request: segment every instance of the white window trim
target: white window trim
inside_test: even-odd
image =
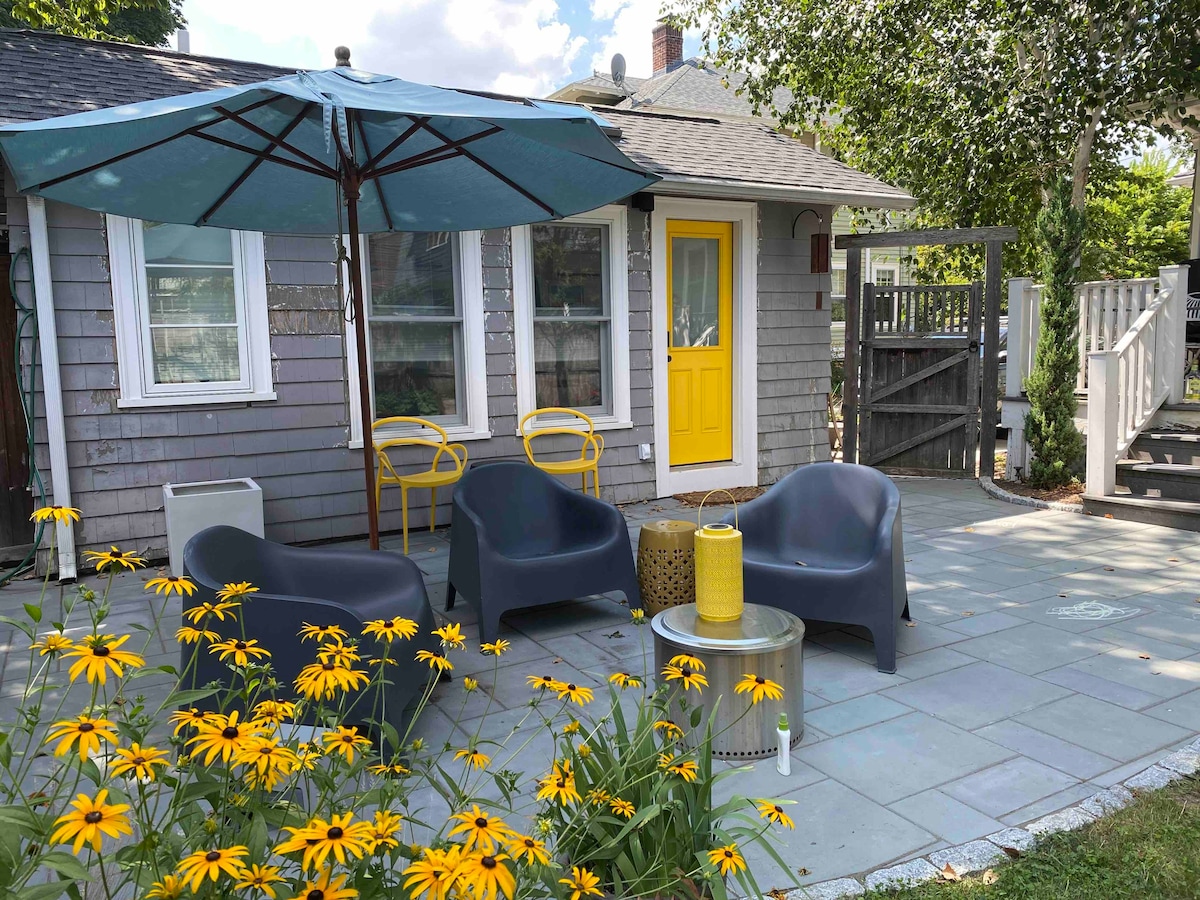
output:
[[[238,341],[243,378],[239,384],[217,386],[212,383],[158,385],[151,383],[150,347],[146,339],[146,321],[144,253],[141,235],[141,220],[112,215],[106,216],[120,395],[117,401],[118,408],[134,408],[223,403],[270,401],[276,399],[273,383],[263,234],[256,232],[231,231],[238,313],[242,339]]]
[[[883,271],[888,271],[892,273],[893,281],[893,285],[879,285],[882,287],[893,287],[899,285],[899,268],[897,264],[889,262],[872,266],[872,283],[877,283],[878,274]]]
[[[651,217],[652,355],[652,384],[663,387],[654,391],[654,420],[656,496],[662,497],[684,492],[758,485],[757,347],[757,205],[753,202],[727,202],[658,197]],[[733,457],[732,461],[679,467],[669,466],[669,419],[667,367],[668,350],[666,228],[668,218],[734,223],[733,258]]]
[[[483,289],[482,232],[465,231],[460,234],[459,248],[462,294],[461,298],[465,423],[445,427],[451,441],[483,440],[492,437],[488,416]],[[349,447],[356,450],[363,447],[363,427],[360,402],[361,388],[358,371],[358,352],[354,322],[344,319],[344,334],[348,372],[350,427]],[[374,439],[379,440],[392,436],[413,435],[422,429],[396,429],[374,434]],[[367,239],[364,235],[360,240],[360,259],[368,259]],[[349,273],[343,264],[343,284],[349,284]],[[363,272],[364,285],[369,280],[369,272]]]
[[[630,382],[629,378],[628,213],[624,205],[609,205],[580,215],[563,218],[561,222],[607,225],[609,233],[611,351],[612,355],[611,378],[612,414],[590,415],[597,431],[632,428]],[[514,291],[514,345],[516,360],[516,380],[518,425],[523,417],[537,408],[533,332],[534,293],[531,226],[512,227],[512,272]]]

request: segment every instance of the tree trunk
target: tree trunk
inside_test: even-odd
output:
[[[1084,209],[1086,194],[1086,188],[1090,170],[1090,162],[1095,139],[1103,112],[1102,107],[1096,107],[1091,112],[1088,122],[1079,137],[1072,164],[1072,185],[1071,206],[1080,211]]]

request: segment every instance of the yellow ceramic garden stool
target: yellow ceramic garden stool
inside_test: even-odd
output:
[[[374,447],[378,460],[375,489],[377,509],[380,502],[383,484],[397,484],[401,487],[403,540],[404,553],[408,554],[408,490],[415,488],[427,488],[431,490],[430,516],[430,532],[436,527],[436,500],[438,487],[453,485],[461,478],[467,461],[467,448],[461,443],[449,443],[446,431],[434,422],[415,417],[391,417],[374,421],[372,428],[373,433],[397,426],[411,426],[412,434],[401,433],[395,436],[374,440]],[[401,475],[395,469],[387,451],[406,446],[421,447],[434,450],[430,468],[425,471]],[[438,468],[444,456],[453,464],[450,468]],[[433,440],[428,436],[431,432],[441,440]]]
[[[658,520],[643,524],[640,529],[637,559],[639,586],[642,598],[652,616],[670,607],[694,603],[696,598],[694,543],[695,525],[687,521],[671,520]]]
[[[592,419],[582,412],[569,408],[547,407],[537,409],[525,415],[521,420],[518,428],[528,460],[534,466],[551,475],[582,475],[582,491],[588,493],[588,473],[591,472],[595,497],[599,498],[598,463],[604,448],[603,438],[596,433]],[[533,448],[533,440],[568,435],[582,440],[578,457],[561,460],[536,459]]]

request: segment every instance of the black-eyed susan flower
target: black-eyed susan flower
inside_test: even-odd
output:
[[[66,755],[75,747],[82,761],[99,752],[102,741],[115,745],[118,741],[113,721],[101,718],[94,718],[80,713],[76,719],[60,721],[53,724],[46,738],[46,743],[59,741],[53,753],[57,757]]]
[[[473,692],[479,690],[479,684],[478,680],[467,675],[463,680],[463,687],[468,692]]]
[[[672,740],[681,738],[685,735],[682,728],[671,720],[663,719],[656,721],[653,725],[654,729],[663,733],[665,737]]]
[[[466,748],[455,751],[454,760],[465,760],[466,764],[478,770],[482,770],[486,768],[491,761],[491,757],[474,748]]]
[[[697,670],[688,665],[679,665],[672,662],[663,667],[662,673],[668,681],[679,680],[685,689],[690,689],[694,687],[698,690],[708,685],[706,677]]]
[[[108,791],[101,788],[93,799],[80,792],[70,805],[75,808],[56,819],[55,823],[56,829],[50,837],[50,844],[73,843],[72,852],[78,855],[85,843],[89,843],[95,852],[101,852],[104,835],[117,840],[121,834],[132,835],[132,829],[126,815],[130,808],[127,804],[107,804]]]
[[[501,819],[481,810],[476,803],[471,810],[455,814],[449,817],[457,823],[447,835],[451,838],[462,835],[464,849],[468,851],[475,849],[485,853],[493,853],[512,832],[510,828]]]
[[[432,633],[440,638],[442,646],[447,649],[463,649],[465,646],[465,640],[459,623],[451,622],[439,628],[434,629]]]
[[[233,582],[224,584],[223,588],[216,592],[216,598],[220,601],[230,601],[239,598],[243,598],[259,591],[257,587],[253,586],[251,582]]]
[[[562,729],[563,734],[570,735],[578,733],[580,731],[581,725],[579,721],[573,719],[565,724]]]
[[[236,879],[242,877],[245,870],[242,860],[248,853],[247,846],[237,845],[230,847],[195,851],[180,861],[177,870],[184,882],[190,882],[191,891],[197,892],[204,880],[218,881],[224,874]]]
[[[189,608],[183,611],[183,617],[196,626],[210,617],[215,617],[219,621],[224,621],[227,617],[232,621],[236,621],[236,615],[231,611],[241,606],[238,602],[222,602],[212,603],[206,601],[197,606]]]
[[[274,884],[285,882],[285,878],[280,873],[280,868],[276,866],[254,864],[244,870],[240,880],[235,886],[235,890],[246,890],[255,889],[262,892],[271,900],[275,900],[277,893]]]
[[[645,619],[645,611],[642,609],[631,609],[631,618],[636,625],[640,625],[644,623]]]
[[[592,701],[594,696],[593,690],[589,687],[577,685],[573,683],[560,683],[557,689],[557,694],[559,699],[566,699],[579,705],[583,706]]]
[[[375,853],[400,846],[396,836],[402,827],[403,818],[400,814],[387,810],[376,810],[370,831],[370,852]]]
[[[613,798],[609,803],[610,808],[614,814],[629,819],[635,814],[635,808],[633,803],[620,798]]]
[[[633,687],[633,688],[642,687],[642,680],[636,676],[623,672],[618,672],[609,677],[609,682],[615,684],[623,689]]]
[[[501,655],[509,649],[511,645],[509,641],[504,639],[499,639],[493,642],[485,642],[481,644],[481,652],[497,656]]]
[[[527,675],[526,680],[530,687],[536,690],[548,690],[556,692],[560,690],[564,685],[559,681],[548,675]]]
[[[312,640],[319,642],[328,641],[344,641],[348,636],[347,632],[338,625],[315,625],[304,621],[298,634],[303,641]]]
[[[210,653],[218,654],[220,661],[225,662],[231,659],[235,666],[244,667],[255,663],[259,659],[270,658],[271,654],[267,649],[259,645],[256,639],[243,640],[239,639],[230,639],[222,642],[213,643],[209,648]]]
[[[569,892],[569,900],[579,900],[586,896],[602,896],[602,892],[598,889],[599,878],[583,867],[576,866],[572,868],[570,878],[559,878],[559,883],[566,886]]]
[[[368,770],[373,774],[385,777],[400,777],[410,774],[410,769],[401,764],[392,762],[386,764],[382,763],[369,766]]]
[[[221,636],[218,632],[207,629],[199,628],[192,626],[186,625],[181,627],[176,631],[175,636],[178,643],[185,644],[196,644],[202,639],[211,643],[218,640]]]
[[[302,864],[303,869],[319,869],[330,855],[340,864],[346,864],[349,856],[360,859],[368,852],[371,844],[371,823],[364,821],[353,822],[353,812],[347,812],[340,815],[335,814],[328,821],[315,816],[303,831],[306,842]]]
[[[506,842],[506,848],[510,856],[519,862],[523,862],[530,865],[548,865],[550,861],[550,856],[545,843],[529,835],[513,834]]]
[[[594,788],[589,790],[585,798],[588,803],[594,806],[601,806],[605,804],[610,800],[611,796],[608,791],[600,788]]]
[[[70,681],[74,682],[80,675],[84,675],[88,683],[105,685],[109,670],[119,679],[124,673],[124,667],[137,668],[145,664],[140,655],[119,648],[131,637],[127,635],[120,636],[94,634],[87,637],[64,652],[64,656],[76,658],[69,670]]]
[[[718,868],[719,873],[724,876],[745,870],[746,864],[735,843],[708,850],[708,858],[711,864]]]
[[[362,633],[367,636],[371,636],[382,642],[387,643],[397,639],[410,639],[418,633],[418,626],[415,621],[402,617],[391,617],[393,618],[372,620],[365,623]]]
[[[296,753],[299,767],[306,771],[311,771],[315,770],[317,762],[324,757],[320,748],[315,742],[300,742],[296,748]]]
[[[69,524],[80,521],[80,510],[76,508],[54,505],[41,507],[35,510],[29,518],[33,521],[40,522],[53,521],[59,524]]]
[[[774,800],[760,799],[755,802],[761,818],[774,824],[778,824],[789,829],[795,829],[794,821],[785,813],[781,804]]]
[[[179,900],[186,888],[186,883],[178,876],[171,873],[162,877],[161,881],[155,881],[145,895],[147,900]]]
[[[279,742],[276,738],[263,736],[253,736],[242,742],[238,750],[233,754],[233,761],[247,768],[244,774],[247,784],[252,787],[272,790],[284,779],[299,767],[299,760],[295,752]]]
[[[689,654],[679,654],[674,656],[669,660],[669,664],[679,666],[686,666],[697,671],[704,671],[706,667],[705,663],[696,656]]]
[[[307,700],[332,699],[337,693],[360,689],[370,681],[366,672],[341,666],[331,662],[310,664],[302,669],[294,682],[297,689]]]
[[[570,803],[581,803],[581,798],[577,789],[574,777],[569,767],[564,763],[556,762],[550,773],[538,782],[537,800],[552,800],[564,806]]]
[[[58,656],[73,647],[73,640],[59,633],[47,633],[32,644],[30,649],[38,650],[39,656]]]
[[[442,654],[423,649],[416,652],[415,659],[420,662],[424,662],[428,664],[430,669],[440,672],[445,672],[453,669],[453,664]]]
[[[193,707],[187,710],[178,710],[168,715],[168,722],[175,725],[173,733],[177,736],[186,727],[194,727],[209,722],[212,714]]]
[[[288,701],[281,701],[269,699],[258,702],[253,709],[254,716],[257,720],[277,726],[293,718],[295,714],[295,703]]]
[[[135,551],[121,551],[115,546],[111,546],[109,551],[85,551],[84,556],[90,561],[95,563],[97,572],[101,572],[106,568],[110,567],[114,568],[121,567],[132,571],[144,565],[145,560],[137,555]]]
[[[514,876],[505,864],[510,858],[507,854],[475,852],[465,855],[459,864],[458,873],[461,886],[470,892],[474,900],[499,900],[500,897],[511,898],[514,894],[516,885]]]
[[[325,732],[321,738],[326,754],[331,755],[341,754],[347,762],[353,764],[356,754],[370,748],[370,740],[359,732],[356,726],[348,727],[338,725],[335,729]]]
[[[361,661],[361,656],[354,644],[346,644],[339,641],[320,644],[317,653],[318,660],[323,663],[331,662],[341,666],[349,668],[355,663]]]
[[[751,674],[744,674],[743,678],[735,684],[735,692],[739,694],[750,692],[752,705],[759,703],[762,699],[778,700],[782,699],[784,691],[783,687],[770,679]]]
[[[699,769],[697,762],[690,760],[676,762],[675,754],[661,753],[658,762],[660,768],[679,776],[689,783],[697,781]]]
[[[401,873],[406,879],[404,887],[415,900],[444,900],[451,894],[458,880],[458,868],[461,861],[462,847],[456,844],[444,850],[432,848],[424,848],[415,860]]]
[[[196,745],[191,748],[192,755],[206,754],[204,764],[209,765],[219,755],[223,762],[228,762],[235,754],[243,749],[251,739],[259,735],[259,727],[255,723],[247,721],[239,721],[240,711],[234,710],[227,715],[212,713],[207,721],[196,726],[196,735],[188,740],[188,744]]]
[[[151,747],[143,747],[135,741],[127,748],[118,747],[115,751],[116,761],[111,765],[109,770],[113,776],[130,776],[151,781],[156,778],[154,766],[166,767],[169,760],[167,752]]]
[[[345,874],[333,876],[332,869],[327,869],[318,877],[305,883],[296,896],[296,900],[353,900],[359,896],[357,890],[344,886],[349,875]]]
[[[159,576],[146,581],[145,590],[152,590],[157,594],[169,596],[173,593],[182,596],[186,595],[190,597],[197,589],[195,583],[185,576]]]

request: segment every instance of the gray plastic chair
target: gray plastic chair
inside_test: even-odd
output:
[[[260,590],[242,602],[239,624],[210,618],[205,627],[229,637],[254,638],[271,652],[270,662],[279,681],[290,686],[302,667],[316,660],[317,642],[302,642],[298,635],[303,623],[339,626],[360,643],[365,655],[378,653],[373,638],[360,636],[365,621],[402,616],[416,621],[420,631],[412,640],[395,642],[390,655],[398,664],[387,666],[383,716],[375,709],[376,689],[368,687],[345,717],[352,724],[384,719],[402,732],[403,710],[428,684],[430,669],[413,658],[420,648],[435,650],[440,642],[431,633],[435,623],[420,570],[410,559],[393,553],[343,548],[301,548],[270,542],[230,526],[214,526],[197,533],[184,548],[184,570],[199,589],[183,606],[216,601],[215,594],[228,582],[249,581]],[[181,671],[185,671],[194,653],[198,658],[186,681],[189,688],[217,681],[229,684],[231,672],[203,642],[199,645],[182,645]],[[281,697],[292,696],[289,686]]]
[[[743,564],[746,601],[781,608],[802,618],[863,626],[872,633],[879,672],[896,672],[896,637],[899,618],[909,618],[903,553],[900,493],[890,478],[873,468],[847,463],[815,463],[792,471],[761,497],[740,509],[739,526],[743,534]],[[732,512],[722,520],[733,524]]]
[[[478,612],[482,642],[497,640],[501,616],[510,610],[537,606],[615,590],[623,592],[631,608],[642,608],[628,528],[620,511],[608,503],[569,488],[551,476],[526,463],[498,462],[468,470],[454,490],[446,610],[451,609],[458,593]]]

